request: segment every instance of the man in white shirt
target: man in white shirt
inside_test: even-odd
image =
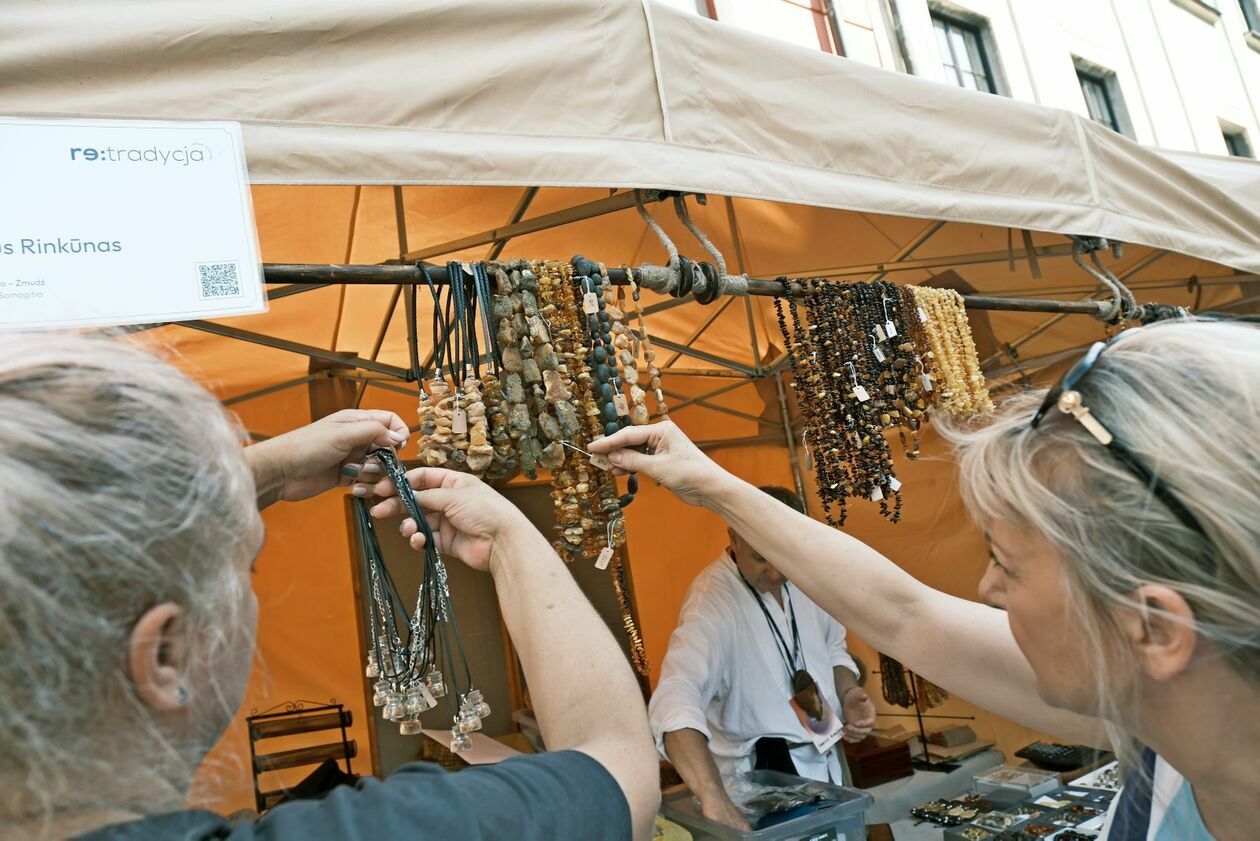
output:
[[[698,575],[689,588],[662,667],[661,677],[648,709],[656,743],[700,801],[705,817],[739,828],[748,826],[728,795],[722,780],[756,768],[784,770],[817,780],[842,782],[842,767],[834,739],[857,742],[870,733],[876,717],[873,701],[857,683],[859,669],[845,646],[845,628],[785,580],[783,576],[732,530],[729,548]],[[802,502],[788,489],[767,487],[761,490],[801,512]]]

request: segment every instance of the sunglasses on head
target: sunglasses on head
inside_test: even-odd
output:
[[[1114,454],[1181,523],[1211,543],[1203,527],[1190,511],[1145,463],[1115,437],[1086,407],[1078,387],[1096,365],[1106,349],[1118,340],[1143,328],[1133,328],[1106,342],[1096,342],[1086,352],[1064,375],[1056,386],[1050,389],[1041,406],[1030,421],[1030,429],[1037,429],[1050,411],[1056,407],[1064,414],[1071,415],[1101,444]]]

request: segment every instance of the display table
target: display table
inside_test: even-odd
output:
[[[974,775],[988,769],[1002,764],[1004,760],[1003,754],[996,750],[987,750],[959,762],[956,770],[947,773],[943,772],[918,770],[911,776],[889,782],[866,790],[874,799],[874,804],[867,810],[865,818],[867,824],[891,823],[909,817],[910,808],[926,801],[954,798],[968,791],[971,787]]]

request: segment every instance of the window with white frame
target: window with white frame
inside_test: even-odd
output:
[[[1246,23],[1251,32],[1260,33],[1260,4],[1255,0],[1238,0]]]
[[[1254,158],[1255,156],[1245,130],[1223,126],[1222,132],[1228,154],[1235,157]]]
[[[995,58],[992,54],[986,25],[981,22],[964,19],[934,7],[931,14],[941,60],[947,80],[961,87],[992,93],[999,93]]]
[[[1095,121],[1107,126],[1118,133],[1133,137],[1132,129],[1115,73],[1111,71],[1078,59],[1075,63],[1079,83],[1089,116]]]

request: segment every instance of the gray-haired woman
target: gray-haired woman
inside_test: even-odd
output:
[[[256,822],[231,826],[216,814],[184,809],[184,795],[194,770],[237,711],[252,662],[257,607],[248,576],[264,537],[258,508],[275,501],[303,499],[357,478],[361,495],[383,475],[361,461],[368,446],[399,446],[407,439],[407,426],[392,412],[348,410],[254,446],[243,447],[240,431],[210,394],[168,364],[123,343],[70,335],[0,336],[0,839],[266,839],[647,837],[659,798],[657,763],[636,681],[611,634],[584,597],[548,543],[513,506],[472,477],[435,469],[411,472],[422,504],[436,518],[439,549],[493,575],[505,622],[517,648],[550,752],[451,775],[419,762],[404,766],[387,779],[337,789],[322,801],[282,804]]]
[[[1260,330],[1241,324],[1182,321],[1123,333],[1108,346],[1098,345],[1052,390],[1013,397],[988,423],[943,429],[956,446],[964,497],[992,542],[992,562],[979,588],[986,606],[931,590],[858,540],[765,499],[756,488],[721,470],[670,424],[633,428],[592,444],[622,469],[646,473],[689,502],[711,508],[814,600],[879,649],[950,691],[1033,728],[1084,742],[1111,741],[1140,773],[1132,774],[1110,817],[1110,839],[1254,839],[1260,803]],[[648,443],[651,455],[624,448]]]

